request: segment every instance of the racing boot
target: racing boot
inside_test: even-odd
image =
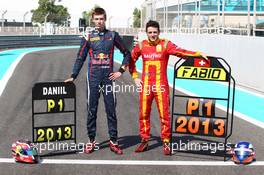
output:
[[[123,152],[117,143],[118,142],[114,142],[110,140],[109,144],[110,150],[116,154],[121,155],[123,154]]]
[[[95,140],[91,140],[90,142],[86,144],[84,152],[87,154],[89,154],[93,152],[94,150],[95,152],[96,142]]]
[[[164,155],[170,155],[171,151],[170,147],[170,143],[168,142],[163,142],[163,151]]]
[[[141,143],[136,147],[135,152],[138,153],[143,152],[148,150],[148,142],[149,141],[145,140],[142,139]]]

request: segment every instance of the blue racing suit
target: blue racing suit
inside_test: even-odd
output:
[[[102,91],[104,98],[105,110],[107,115],[108,127],[108,132],[111,140],[115,142],[117,139],[117,120],[115,106],[116,108],[116,99],[113,88],[113,81],[109,79],[109,74],[113,72],[114,58],[114,45],[123,53],[124,58],[119,70],[122,74],[125,71],[129,64],[131,57],[130,51],[126,47],[123,42],[119,34],[116,32],[105,29],[105,30],[99,32],[95,30],[90,33],[87,38],[82,38],[81,45],[77,55],[77,58],[73,67],[73,71],[71,77],[75,79],[80,71],[82,66],[86,59],[88,52],[89,54],[88,64],[87,79],[87,106],[88,110],[87,125],[88,136],[90,140],[94,140],[96,135],[96,128],[97,110],[99,97]]]

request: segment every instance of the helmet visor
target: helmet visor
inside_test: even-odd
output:
[[[36,149],[29,149],[31,150],[27,150],[27,155],[32,156],[38,155],[37,154],[37,153]]]

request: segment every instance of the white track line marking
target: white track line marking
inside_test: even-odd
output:
[[[263,98],[264,98],[264,94],[263,93],[258,91],[253,88],[252,88],[254,91],[247,90],[251,88],[250,87],[246,88],[246,86],[244,87],[240,85],[236,84],[236,89],[240,90],[244,92],[249,93],[258,97]],[[174,70],[174,66],[172,65],[168,65],[168,69]],[[221,84],[225,86],[228,86],[227,83],[219,82],[214,82],[220,84]]]
[[[61,164],[82,165],[126,165],[143,166],[141,165],[148,166],[176,166],[174,165],[183,166],[239,166],[230,161],[226,162],[222,161],[148,161],[140,160],[142,161],[136,160],[90,160],[70,159],[43,159],[40,164]],[[0,163],[15,163],[14,159],[10,158],[0,158]],[[264,166],[264,161],[258,161],[246,166]],[[242,166],[244,165],[239,165]]]
[[[255,119],[251,117],[234,110],[234,116],[244,120],[261,128],[264,129],[264,123]],[[198,95],[182,88],[176,86],[176,89],[182,92],[183,93],[184,93],[191,96],[196,96]],[[216,107],[221,110],[226,111],[227,107],[224,106],[219,104],[216,104]],[[229,109],[229,113],[231,113],[232,109],[230,107]],[[174,86],[170,83],[169,86],[172,87]]]
[[[2,93],[6,86],[8,81],[12,75],[16,67],[21,60],[25,55],[29,53],[30,52],[26,52],[22,54],[11,64],[11,65],[6,72],[3,77],[0,84],[0,95],[1,97]]]
[[[2,94],[2,93],[4,90],[8,82],[8,81],[12,75],[15,69],[18,64],[26,54],[28,54],[34,52],[44,51],[51,50],[63,49],[76,48],[74,47],[68,46],[70,47],[57,47],[51,48],[53,47],[48,48],[45,50],[33,50],[25,52],[19,55],[15,60],[10,66],[4,75],[2,79],[1,81],[0,79],[0,98]]]
[[[255,125],[263,129],[264,129],[264,123],[253,118],[239,112],[234,110],[234,116],[235,116],[245,121]],[[227,108],[225,106],[218,104],[216,104],[216,107],[224,111],[226,111]],[[230,107],[229,112],[230,114],[232,109]]]

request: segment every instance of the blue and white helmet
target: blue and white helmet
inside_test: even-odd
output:
[[[248,164],[255,160],[255,152],[253,146],[250,142],[243,141],[239,141],[235,146],[232,152],[232,159],[235,163],[240,164]]]

